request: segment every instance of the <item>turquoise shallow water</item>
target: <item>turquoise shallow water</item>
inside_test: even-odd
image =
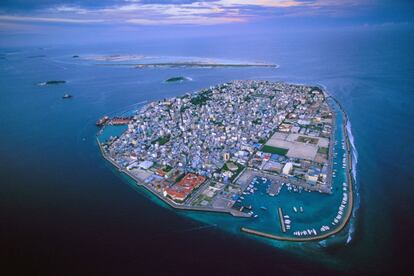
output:
[[[25,264],[30,271],[60,272],[62,268],[74,273],[88,271],[137,272],[137,267],[148,266],[159,272],[180,272],[182,267],[201,268],[212,273],[220,266],[223,273],[265,273],[274,272],[289,274],[345,272],[366,273],[379,270],[384,271],[406,264],[409,254],[402,254],[408,246],[407,236],[412,230],[412,185],[414,181],[411,171],[413,151],[411,119],[414,115],[411,106],[414,101],[413,57],[410,53],[414,40],[411,31],[371,31],[271,36],[221,38],[222,44],[213,44],[210,39],[155,41],[124,45],[74,46],[35,48],[2,48],[0,63],[0,184],[0,207],[2,256],[11,264]],[[239,224],[229,224],[225,231],[216,227],[205,228],[204,222],[222,225],[229,221],[228,215],[218,215],[177,212],[155,203],[151,196],[139,189],[101,157],[95,138],[98,130],[94,124],[101,116],[133,109],[132,104],[178,95],[235,79],[264,79],[324,85],[330,93],[341,102],[350,118],[358,159],[356,171],[360,203],[356,219],[352,223],[352,240],[346,244],[347,236],[340,239],[336,245],[325,247],[318,244],[308,246],[273,243],[271,247],[262,240],[238,233]],[[132,53],[171,56],[196,56],[274,62],[281,66],[277,69],[254,68],[210,69],[159,69],[137,70],[125,67],[115,68],[94,65],[73,60],[71,55],[83,54]],[[279,199],[303,201],[305,213],[325,214],[307,202],[320,194],[294,194],[283,190]],[[176,75],[190,76],[194,81],[166,85],[163,80]],[[65,85],[37,87],[38,82],[52,79],[68,80]],[[61,99],[65,92],[74,96],[69,102]],[[29,58],[40,53],[46,57]]]

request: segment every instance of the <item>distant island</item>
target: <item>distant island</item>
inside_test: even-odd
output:
[[[280,67],[276,64],[261,62],[255,62],[232,60],[227,60],[211,58],[195,57],[184,57],[162,56],[127,55],[91,55],[87,56],[83,56],[82,59],[98,61],[97,65],[112,66],[129,66],[137,68],[184,68],[188,67],[199,68],[230,68],[237,67],[235,68],[248,67],[259,67],[276,68]]]
[[[137,68],[146,68],[153,67],[151,68],[163,67],[167,68],[186,67],[209,68],[216,68],[223,67],[221,68],[238,67],[267,67],[276,68],[279,66],[275,64],[259,63],[223,63],[201,62],[164,62],[162,63],[153,63],[131,64],[110,64],[113,65],[131,65]]]
[[[42,86],[49,85],[54,85],[63,84],[67,82],[63,80],[50,80],[48,81],[39,83],[38,85]]]
[[[172,77],[164,81],[168,83],[179,82],[187,81],[191,80],[190,78],[182,76],[178,76],[176,77]]]

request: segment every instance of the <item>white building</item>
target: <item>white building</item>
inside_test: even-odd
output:
[[[289,175],[293,169],[293,165],[292,162],[287,162],[283,168],[282,173],[286,175]]]

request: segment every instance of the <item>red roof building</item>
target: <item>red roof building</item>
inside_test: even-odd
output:
[[[200,186],[206,179],[205,177],[191,173],[186,174],[183,179],[173,186],[169,188],[164,189],[164,196],[168,196],[173,199],[173,200],[182,202],[191,194],[193,190]]]

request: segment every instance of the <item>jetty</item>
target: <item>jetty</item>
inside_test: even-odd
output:
[[[283,215],[282,210],[279,206],[278,211],[278,212],[281,228],[282,232],[286,233],[284,232],[286,232],[286,228]]]

